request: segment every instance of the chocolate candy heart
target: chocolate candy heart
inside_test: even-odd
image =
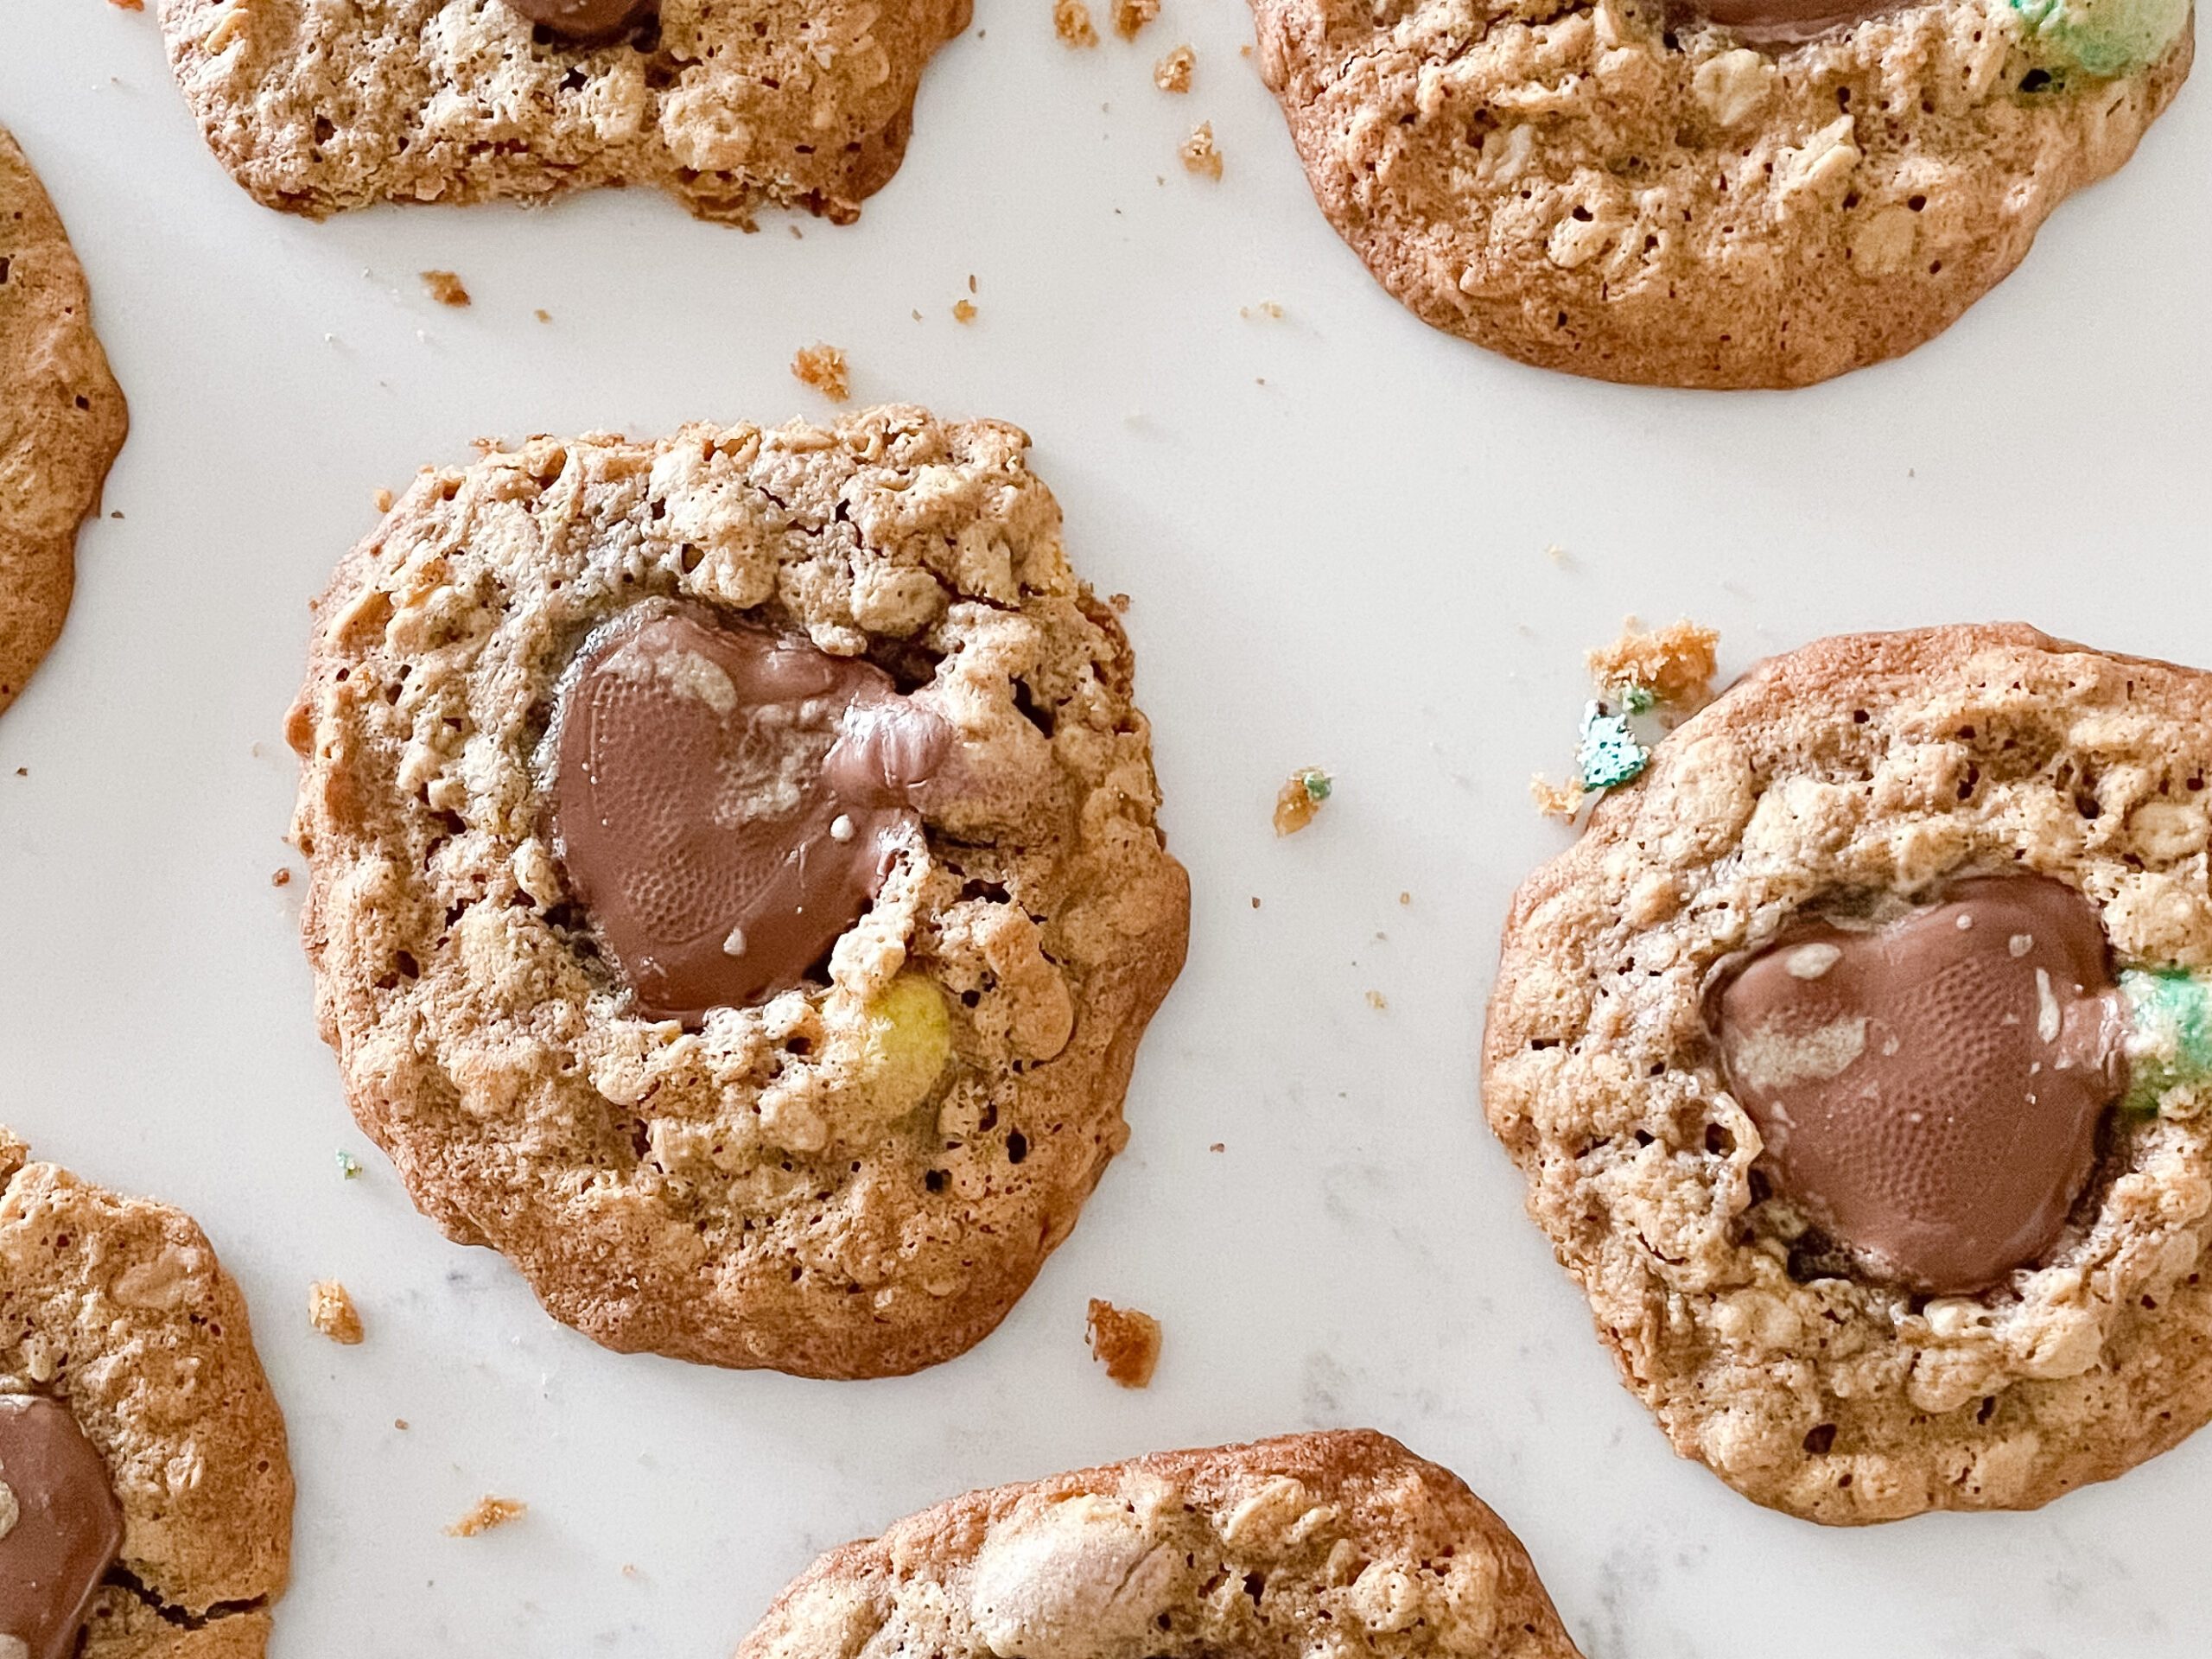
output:
[[[1739,41],[1752,46],[1779,47],[1807,41],[1829,33],[1845,30],[1866,18],[1904,9],[1909,0],[1669,0],[1663,11],[1669,29],[1686,28],[1699,22],[1713,22],[1726,29]]]
[[[1880,926],[1856,930],[1821,921],[1793,928],[1751,962],[1721,993],[1719,1038],[1730,1087],[1758,1126],[1781,1191],[1873,1269],[1934,1294],[1964,1294],[1987,1287],[2050,1248],[2091,1169],[2098,1119],[2124,1089],[2126,1020],[2097,912],[2074,890],[2045,877],[2021,876],[1965,880],[1939,902]]]
[[[121,1547],[124,1522],[100,1453],[88,1443],[66,1405],[41,1395],[0,1395],[0,1652],[9,1649],[10,1637],[29,1659],[65,1659],[77,1650],[79,1635],[94,1595]]]
[[[589,912],[644,1016],[697,1022],[711,1007],[744,1005],[798,983],[875,897],[899,846],[919,836],[914,792],[931,781],[953,749],[952,728],[930,708],[898,694],[886,674],[867,663],[829,656],[804,639],[654,603],[635,608],[592,635],[563,682],[556,702],[551,808],[556,841],[574,891]]]
[[[568,43],[583,45],[606,43],[658,16],[658,0],[506,0],[517,13]]]

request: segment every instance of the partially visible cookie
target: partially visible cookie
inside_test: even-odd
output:
[[[294,837],[312,867],[302,931],[353,1111],[448,1236],[508,1255],[552,1313],[613,1348],[831,1377],[902,1373],[959,1354],[995,1326],[1063,1237],[1127,1132],[1121,1107],[1140,1036],[1184,960],[1189,887],[1155,823],[1158,793],[1126,635],[1069,567],[1053,498],[1028,469],[1020,431],[899,406],[813,427],[693,426],[659,442],[543,438],[421,478],[333,578],[289,733],[303,761]]]
[[[1623,0],[1486,7],[1451,0],[1254,0],[1265,79],[1280,99],[1322,210],[1387,289],[1428,323],[1531,364],[1620,382],[1717,388],[1803,385],[1909,350],[1937,334],[2020,262],[2044,219],[2067,195],[2119,168],[2184,79],[2194,53],[2191,0]]]
[[[126,408],[92,328],[85,276],[48,197],[11,136],[0,128],[0,711],[11,703],[60,632],[73,591],[74,544],[79,524],[97,507],[101,485],[127,429]]]
[[[0,1128],[0,1650],[48,1659],[258,1659],[270,1635],[270,1609],[288,1580],[293,1490],[283,1420],[256,1355],[244,1301],[199,1228],[181,1212],[151,1201],[114,1196],[50,1164],[29,1162],[23,1145]]]
[[[857,1653],[931,1654],[944,1659],[1196,1659],[1226,1653],[1249,1659],[1304,1659],[1313,1654],[1363,1654],[1381,1659],[1576,1659],[1576,1652],[1518,1539],[1457,1477],[1374,1431],[1325,1431],[1203,1451],[1165,1452],[1033,1482],[971,1492],[898,1522],[883,1536],[831,1549],[785,1590],[737,1650],[737,1659],[837,1659]]]
[[[1581,840],[1527,880],[1512,905],[1483,1050],[1488,1118],[1529,1181],[1528,1207],[1589,1298],[1599,1334],[1676,1446],[1758,1502],[1830,1524],[1885,1521],[1929,1510],[2027,1509],[2153,1457],[2212,1418],[2212,673],[2095,652],[2012,625],[1831,638],[1764,664],[1661,741],[1646,772],[1599,804]]]
[[[918,81],[932,53],[969,25],[970,0],[783,0],[743,7],[689,0],[392,0],[369,5],[301,5],[287,0],[161,0],[161,19],[173,72],[218,159],[258,201],[315,218],[376,201],[463,202],[504,197],[534,198],[609,184],[656,185],[672,193],[699,217],[747,226],[760,206],[798,207],[845,224],[898,168],[909,137]]]

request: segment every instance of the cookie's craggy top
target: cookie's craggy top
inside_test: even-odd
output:
[[[92,1604],[82,1659],[258,1659],[269,1638],[272,1605],[288,1579],[293,1489],[282,1417],[254,1351],[244,1300],[191,1218],[163,1205],[110,1194],[50,1164],[29,1162],[23,1145],[0,1128],[0,1395],[35,1394],[63,1401],[104,1460],[125,1521],[121,1557]]]
[[[125,434],[126,408],[92,328],[85,276],[50,202],[11,136],[0,128],[0,711],[7,709],[58,635],[71,601],[77,526],[97,505],[103,481]]]
[[[382,0],[344,7],[296,0],[161,0],[171,67],[219,160],[264,205],[315,216],[381,200],[454,202],[550,194],[618,182],[662,186],[701,217],[748,226],[760,205],[801,207],[844,223],[895,173],[906,147],[918,77],[933,51],[968,27],[969,0],[771,0],[752,7],[664,0],[658,21],[601,47],[563,44],[499,0]]]
[[[855,1654],[938,1654],[944,1659],[1111,1659],[1375,1656],[1376,1659],[1578,1659],[1521,1543],[1457,1477],[1373,1431],[1330,1431],[1205,1451],[1173,1452],[966,1495],[899,1522],[881,1537],[830,1550],[785,1590],[737,1650],[737,1659],[848,1659]]]
[[[1671,35],[1655,0],[1486,4],[1455,0],[1254,0],[1265,78],[1281,99],[1323,211],[1389,289],[1429,323],[1537,365],[1629,382],[1718,387],[1805,385],[1908,350],[1938,333],[2020,261],[2043,219],[2069,193],[2119,168],[2188,73],[2194,18],[2184,0],[2073,8],[1970,0],[1906,6],[1802,45],[1763,54],[1719,27],[1688,22]]]
[[[1982,1296],[1929,1298],[1844,1272],[1751,1169],[1762,1149],[1754,1123],[1723,1087],[1707,1004],[1715,977],[1807,911],[1874,894],[1930,895],[1961,874],[2029,870],[2068,883],[2089,899],[2122,965],[2212,966],[2206,784],[2212,779],[2212,674],[2091,652],[2016,626],[1832,639],[1763,665],[1666,740],[1643,779],[1600,804],[1581,841],[1527,881],[1513,905],[1484,1040],[1484,1088],[1489,1120],[1529,1180],[1529,1207],[1590,1297],[1599,1332],[1676,1446],[1757,1501],[1829,1523],[1882,1521],[1930,1509],[2028,1508],[2164,1450],[2212,1415],[2212,1286],[2203,1254],[2212,1210],[2212,1124],[2192,1089],[2167,1090],[2156,1115],[2115,1115],[2083,1195],[2045,1259]]]
[[[988,1333],[1027,1286],[1127,1136],[1120,1106],[1141,1030],[1181,964],[1187,927],[1188,880],[1162,847],[1146,722],[1130,702],[1132,660],[1119,626],[1068,569],[1055,502],[1024,465],[1025,435],[1001,423],[940,424],[919,410],[892,407],[817,428],[692,427],[662,442],[542,440],[420,480],[333,580],[290,732],[305,760],[295,836],[313,863],[303,924],[325,1034],[338,1050],[354,1112],[449,1236],[495,1246],[518,1263],[551,1313],[612,1347],[825,1376],[895,1374],[950,1357]],[[708,1014],[700,1031],[636,1018],[550,847],[538,753],[560,674],[593,626],[652,596],[689,601],[869,658],[931,697],[995,782],[926,816],[922,847],[903,851],[871,911],[834,947],[828,986]],[[923,1014],[952,1054],[917,1109],[912,1089],[880,1086]]]

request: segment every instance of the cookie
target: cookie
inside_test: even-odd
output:
[[[786,0],[760,7],[719,7],[701,0],[396,0],[369,6],[301,6],[277,0],[162,0],[159,13],[173,73],[219,162],[264,205],[316,218],[377,201],[461,202],[508,197],[535,199],[603,185],[655,185],[677,196],[696,216],[749,227],[760,206],[800,208],[843,224],[895,173],[906,149],[918,78],[933,52],[969,26],[970,0]]]
[[[1331,222],[1389,290],[1429,324],[1530,364],[1615,381],[1714,389],[1808,385],[1909,350],[1939,333],[2021,261],[2041,223],[2065,196],[2119,168],[2186,77],[2194,46],[2191,0],[1954,0],[1891,6],[1865,0],[1630,0],[1486,10],[1449,0],[1254,0],[1263,75],[1281,102],[1315,195]]]
[[[2212,898],[2206,887],[2212,674],[2070,645],[2018,625],[1832,638],[1763,664],[1661,741],[1645,773],[1599,804],[1581,840],[1526,882],[1512,906],[1483,1051],[1488,1118],[1529,1181],[1529,1209],[1590,1299],[1599,1334],[1676,1446],[1757,1502],[1830,1524],[1885,1521],[1933,1509],[2030,1508],[2152,1457],[2212,1417]]]
[[[257,1659],[270,1639],[271,1607],[288,1579],[293,1488],[283,1420],[255,1353],[244,1301],[197,1225],[175,1209],[105,1192],[50,1164],[29,1162],[24,1145],[0,1128],[0,1651],[40,1659]]]
[[[9,707],[60,633],[73,590],[75,537],[79,523],[96,508],[105,474],[123,441],[127,423],[125,406],[92,328],[85,276],[48,197],[10,134],[0,128],[0,711]]]
[[[1120,1110],[1139,1036],[1184,959],[1189,887],[1154,820],[1158,795],[1122,629],[1068,568],[1055,501],[1028,470],[1019,430],[893,406],[817,427],[692,426],[660,442],[543,438],[421,478],[340,569],[325,598],[290,737],[304,760],[294,837],[312,864],[303,935],[353,1112],[448,1236],[506,1254],[554,1315],[613,1348],[829,1377],[904,1373],[958,1354],[994,1328],[1060,1240],[1127,1132]]]
[[[899,1522],[882,1536],[830,1550],[785,1589],[737,1650],[737,1659],[830,1659],[861,1651],[936,1654],[945,1659],[1142,1659],[1221,1654],[1297,1659],[1317,1651],[1492,1659],[1575,1659],[1576,1652],[1517,1538],[1457,1477],[1374,1431],[1326,1431],[1207,1450],[1160,1453],[1039,1481],[969,1493]]]

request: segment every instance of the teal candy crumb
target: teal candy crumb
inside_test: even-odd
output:
[[[1656,696],[1649,689],[1642,685],[1631,684],[1619,690],[1618,696],[1625,714],[1631,715],[1641,715],[1650,712],[1657,704]]]
[[[2130,1043],[2131,1076],[2126,1106],[2131,1112],[2157,1112],[2161,1095],[2169,1089],[2212,1081],[2212,982],[2183,969],[2126,969],[2119,975],[2120,986],[2129,1005],[2133,1033]]]
[[[1332,790],[1332,781],[1326,772],[1317,770],[1308,770],[1301,774],[1300,782],[1309,799],[1318,804],[1329,798]]]
[[[1580,725],[1580,739],[1576,761],[1584,789],[1599,790],[1629,782],[1639,775],[1649,763],[1649,753],[1633,736],[1624,716],[1605,713],[1604,705],[1594,701],[1587,704]]]
[[[2059,67],[2077,67],[2094,76],[2117,76],[2133,73],[2157,60],[2187,24],[2190,0],[2008,0],[2024,24],[2030,49]]]
[[[355,1179],[360,1172],[360,1163],[348,1152],[340,1148],[335,1154],[336,1164],[342,1179],[349,1180]]]

